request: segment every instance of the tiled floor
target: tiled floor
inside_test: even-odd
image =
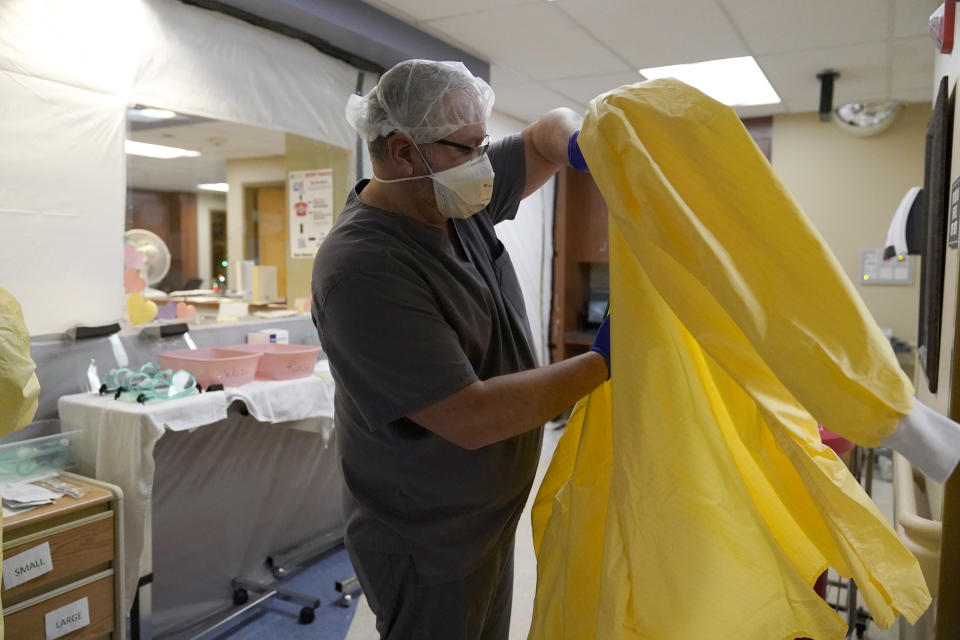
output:
[[[530,505],[563,431],[548,428],[545,434],[543,452],[535,484],[519,527],[516,547],[514,599],[511,627],[510,640],[525,640],[531,620],[533,600],[536,584],[536,561],[533,551],[530,525]],[[370,640],[377,637],[373,615],[365,601],[361,600],[346,640]],[[892,484],[874,473],[872,497],[879,508],[892,522],[893,516]],[[900,640],[899,623],[890,629],[884,630],[869,622],[864,636],[864,640]],[[830,587],[827,596],[828,602],[837,602],[837,587]]]
[[[354,614],[354,606],[344,607],[337,603],[341,594],[337,593],[334,586],[336,581],[351,576],[353,570],[345,550],[341,548],[285,582],[283,587],[288,590],[305,594],[320,599],[321,605],[315,611],[315,620],[308,624],[299,624],[298,620],[302,603],[273,598],[262,604],[237,624],[226,628],[222,634],[211,640],[340,640],[346,634]],[[375,639],[377,634],[362,636],[367,639]]]

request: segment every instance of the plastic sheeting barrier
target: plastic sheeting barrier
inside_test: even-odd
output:
[[[829,564],[844,576],[854,577],[878,626],[889,627],[899,613],[914,622],[931,602],[918,564],[838,457],[819,440],[817,422],[862,445],[877,446],[913,408],[912,387],[900,370],[893,351],[822,239],[779,181],[733,111],[676,80],[659,80],[618,89],[591,102],[580,136],[581,147],[610,210],[613,380],[583,399],[574,412],[538,494],[532,517],[539,578],[530,638],[670,639],[675,638],[842,639],[847,625],[811,589],[815,579]]]

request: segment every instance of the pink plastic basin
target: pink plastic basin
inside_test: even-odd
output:
[[[307,377],[313,373],[317,355],[321,351],[321,347],[315,346],[270,343],[268,344],[251,344],[239,345],[230,348],[250,352],[255,352],[262,355],[258,363],[257,378],[280,380]]]
[[[194,375],[199,385],[205,388],[213,384],[219,384],[225,386],[239,386],[253,381],[257,370],[257,362],[260,358],[260,354],[244,350],[217,348],[201,348],[193,350],[188,349],[163,352],[159,354],[163,368],[176,370],[183,369]]]

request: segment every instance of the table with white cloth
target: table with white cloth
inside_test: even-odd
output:
[[[140,577],[152,572],[151,620],[154,636],[171,635],[197,621],[228,609],[231,604],[230,579],[239,576],[268,581],[270,575],[264,559],[270,554],[316,538],[339,540],[344,529],[340,498],[342,479],[337,459],[333,423],[333,382],[326,361],[320,360],[313,376],[285,381],[261,381],[165,402],[140,404],[91,393],[62,396],[57,405],[64,431],[82,429],[78,453],[81,473],[121,486],[125,498],[123,607],[129,612]]]

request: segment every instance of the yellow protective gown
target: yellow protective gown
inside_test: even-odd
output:
[[[918,564],[833,451],[819,441],[817,422],[860,444],[876,446],[913,407],[912,389],[887,342],[827,246],[775,175],[732,110],[674,79],[623,87],[592,101],[578,141],[610,211],[613,379],[577,405],[540,489],[533,510],[534,543],[538,554],[538,582],[531,639],[786,640],[806,636],[820,640],[841,640],[847,626],[811,588],[827,565],[854,578],[878,626],[889,627],[899,613],[914,622],[929,605],[930,597]]]
[[[25,325],[19,304],[13,296],[0,286],[0,438],[22,428],[31,421],[37,409],[40,387],[35,371],[35,365],[30,356],[29,341],[29,334]],[[4,636],[2,613],[0,608],[0,639]]]

